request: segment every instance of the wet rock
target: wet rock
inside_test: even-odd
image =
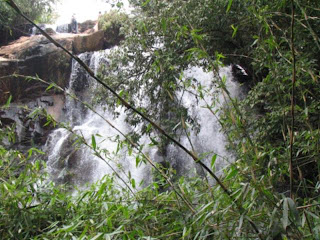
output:
[[[16,141],[13,143],[6,143],[11,145],[15,148],[21,149],[25,147],[35,146],[40,148],[41,146],[45,144],[48,135],[54,127],[52,124],[47,124],[47,117],[43,114],[30,114],[33,110],[37,109],[41,111],[40,109],[44,109],[53,116],[54,119],[58,121],[62,114],[62,110],[64,103],[64,96],[60,95],[56,95],[52,96],[49,96],[38,98],[34,101],[26,102],[15,103],[11,104],[9,108],[1,110],[0,115],[0,128],[9,127],[13,127],[15,132],[16,137]]]
[[[231,71],[233,76],[235,80],[241,83],[247,83],[250,79],[250,77],[246,70],[241,66],[237,64],[232,64],[231,67]]]
[[[90,162],[86,161],[86,162],[83,161],[83,157],[85,153],[84,149],[76,144],[73,135],[70,133],[65,133],[66,130],[59,129],[49,136],[47,143],[45,147],[45,151],[50,153],[48,157],[48,161],[49,171],[53,179],[52,180],[59,184],[83,184],[91,181],[94,171],[96,163],[94,161]],[[52,141],[56,143],[55,145],[50,144]]]
[[[51,28],[46,28],[45,31],[47,33],[50,35],[53,35],[57,33]]]

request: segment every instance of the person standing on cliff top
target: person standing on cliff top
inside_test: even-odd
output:
[[[72,15],[71,24],[71,33],[78,33],[78,24],[76,19],[75,14]]]

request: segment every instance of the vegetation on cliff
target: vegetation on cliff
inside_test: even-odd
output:
[[[8,43],[8,41],[17,39],[21,36],[29,35],[32,27],[29,23],[28,23],[11,8],[7,5],[5,0],[0,0],[0,31],[1,35],[0,40],[0,45],[4,45]],[[56,18],[56,14],[53,10],[53,5],[58,1],[54,0],[17,0],[16,3],[20,6],[24,13],[37,23],[50,23]]]
[[[180,132],[187,125],[196,128],[197,123],[179,103],[175,94],[178,90],[190,85],[191,81],[182,81],[182,71],[193,65],[201,65],[205,70],[217,72],[223,64],[238,63],[247,71],[249,76],[243,80],[249,91],[244,100],[232,99],[225,85],[225,79],[216,76],[212,81],[228,100],[230,104],[211,117],[220,116],[219,122],[229,141],[229,147],[236,157],[236,161],[226,168],[220,184],[209,186],[204,178],[187,179],[181,178],[172,183],[174,171],[158,171],[156,180],[148,187],[133,193],[129,190],[137,187],[133,179],[127,187],[115,186],[113,179],[118,175],[108,176],[75,196],[67,193],[63,186],[58,187],[46,181],[42,169],[44,164],[39,161],[28,161],[33,155],[42,153],[32,148],[26,153],[6,149],[4,145],[0,145],[0,212],[3,217],[0,224],[0,234],[3,238],[62,239],[289,239],[320,239],[319,179],[320,109],[319,87],[320,55],[320,2],[304,0],[263,1],[179,0],[130,0],[136,8],[136,15],[126,19],[121,30],[125,37],[122,49],[114,52],[108,67],[100,70],[99,77],[121,95],[126,101],[152,119],[157,119],[167,133],[176,137],[180,134],[174,124],[181,121]],[[128,120],[132,125],[145,124],[144,134],[154,133],[157,137],[153,142],[163,149],[170,143],[143,118],[134,113],[128,113]],[[101,90],[98,101],[115,107],[120,100]],[[11,130],[9,126],[0,130],[0,140],[15,140]],[[120,146],[124,147],[138,142],[139,134],[133,133]],[[94,136],[89,147],[98,155],[99,151]],[[197,84],[198,97],[203,98],[207,93]],[[138,104],[146,97],[151,100],[148,106]],[[80,144],[89,145],[81,136],[76,136]],[[216,102],[212,101],[205,106],[209,111]],[[211,168],[214,172],[216,159],[213,155]]]

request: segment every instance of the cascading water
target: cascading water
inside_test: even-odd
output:
[[[129,181],[133,177],[138,184],[143,180],[145,184],[152,180],[151,167],[146,164],[142,164],[137,168],[136,163],[136,156],[130,154],[128,149],[119,146],[119,140],[123,140],[119,133],[106,122],[103,118],[107,119],[125,134],[134,129],[125,122],[126,114],[123,108],[118,109],[120,113],[116,118],[110,111],[98,106],[95,110],[98,114],[88,109],[81,103],[72,98],[68,97],[64,108],[65,116],[63,120],[69,124],[69,130],[62,128],[56,129],[49,137],[45,148],[48,153],[48,170],[54,180],[61,183],[68,182],[79,184],[98,180],[106,174],[112,174],[115,169],[124,181]],[[213,74],[204,72],[201,67],[190,67],[184,74],[184,79],[197,79],[194,82],[210,93],[203,99],[199,98],[195,87],[177,93],[181,100],[182,105],[188,109],[188,114],[197,120],[199,127],[198,131],[187,129],[188,135],[180,136],[180,142],[189,149],[194,149],[198,155],[205,155],[203,161],[209,166],[212,155],[217,155],[216,170],[222,169],[228,160],[232,161],[232,155],[225,150],[226,140],[216,117],[212,114],[224,104],[225,100],[222,94],[214,93],[218,90],[212,85]],[[184,152],[172,144],[168,144],[165,156],[161,155],[156,147],[145,147],[143,151],[147,153],[153,161],[160,162],[167,161],[176,170],[178,174],[193,175],[196,171],[201,174],[203,170]],[[77,62],[73,62],[70,84],[67,91],[70,95],[74,94],[82,101],[90,104],[95,95],[94,90],[98,87],[94,80],[81,68]],[[101,64],[108,65],[108,50],[98,52],[81,54],[79,57],[96,73]],[[232,97],[239,97],[241,93],[241,87],[237,82],[232,81],[231,66],[220,69],[220,76],[226,76],[228,90]],[[81,136],[88,145],[97,148],[103,160],[91,149],[83,144],[78,144],[73,132]],[[207,107],[214,95],[217,103],[210,112]],[[149,145],[149,137],[142,137],[139,142],[145,146]]]
[[[69,96],[64,107],[65,115],[63,121],[67,123],[72,132],[64,128],[60,128],[56,130],[50,135],[46,145],[46,150],[49,154],[48,161],[48,169],[50,174],[54,180],[61,183],[68,182],[79,184],[97,180],[101,178],[106,174],[113,174],[113,168],[123,172],[123,178],[126,178],[125,169],[130,169],[132,176],[138,179],[142,177],[144,173],[143,168],[135,169],[135,158],[127,156],[128,154],[124,150],[118,151],[117,132],[103,119],[98,115],[85,107],[83,103],[91,104],[91,102],[94,97],[94,90],[97,86],[95,82],[82,68],[75,60],[72,65],[72,69],[68,91]],[[109,50],[99,52],[79,54],[80,59],[86,63],[96,73],[101,64],[108,64],[106,56]],[[96,111],[117,126],[122,132],[128,132],[129,127],[125,122],[125,114],[121,110],[121,114],[116,118],[107,110],[98,107]],[[76,146],[73,132],[74,133],[85,138],[91,146],[93,134],[100,149],[103,149],[103,158],[109,163],[107,164],[98,157],[94,155],[94,151],[84,145]],[[69,97],[75,95],[77,99]]]

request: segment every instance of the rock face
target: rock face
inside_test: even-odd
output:
[[[12,74],[17,74],[27,76],[36,76],[48,82],[54,82],[63,88],[67,86],[70,75],[71,67],[71,57],[60,48],[57,47],[43,36],[39,35],[28,37],[23,37],[9,45],[0,48],[0,77],[2,77],[0,84],[0,104],[3,104],[11,94],[14,102],[25,98],[29,98],[33,99],[40,96],[45,95],[44,91],[48,86],[44,84],[36,81],[27,81],[22,77],[13,77]],[[64,47],[75,54],[79,54],[84,52],[93,51],[104,49],[104,31],[100,31],[90,34],[56,34],[51,36]]]
[[[30,24],[22,24],[24,25],[15,26],[14,28],[10,29],[4,26],[0,26],[0,46],[2,46],[6,45],[11,41],[16,40],[23,36],[30,36],[32,32],[32,25]]]
[[[53,44],[40,35],[29,37],[24,37],[10,45],[0,48],[0,77],[2,77],[0,84],[0,92],[3,92],[0,96],[0,104],[7,100],[9,95],[12,95],[14,101],[26,99],[34,99],[46,94],[44,91],[48,86],[36,80],[28,81],[23,77],[13,77],[12,74],[17,74],[25,76],[38,76],[45,81],[58,83],[57,84],[62,87],[66,87],[70,73],[71,58],[60,49],[56,48]],[[72,42],[67,38],[60,40],[66,48],[72,49]]]
[[[80,35],[76,36],[73,40],[73,52],[77,54],[85,52],[97,51],[98,50],[105,49],[104,46],[104,33],[103,31],[99,31],[88,35]]]
[[[52,95],[38,98],[32,101],[16,103],[11,104],[9,108],[0,110],[0,127],[13,127],[16,137],[16,141],[12,143],[8,141],[2,143],[12,148],[16,148],[20,150],[28,149],[29,147],[34,146],[39,148],[45,144],[47,137],[52,129],[53,128],[52,124],[46,124],[47,120],[45,116],[41,114],[31,114],[37,108],[40,112],[42,108],[54,118],[54,120],[58,121],[62,113],[63,109],[64,95]]]
[[[65,99],[63,93],[53,88],[46,92],[48,84],[53,82],[62,88],[68,88],[72,64],[72,58],[60,48],[57,47],[42,35],[34,35],[32,36],[24,36],[8,45],[4,46],[0,48],[0,105],[5,104],[11,95],[12,97],[12,103],[9,108],[1,109],[0,114],[0,128],[7,127],[13,127],[17,137],[16,143],[3,143],[20,150],[27,149],[31,146],[43,146],[53,126],[46,126],[46,117],[40,115],[34,118],[28,114],[35,109],[44,109],[56,120],[63,118],[64,114]],[[95,31],[96,22],[92,21],[88,21],[79,25],[80,31],[87,32],[78,34],[67,33],[57,34],[51,29],[46,30],[51,36],[56,41],[69,51],[75,54],[102,50],[119,43],[118,36],[106,36],[109,34],[104,31]],[[35,79],[29,77],[43,79],[47,84]],[[80,89],[85,87],[79,85]]]

